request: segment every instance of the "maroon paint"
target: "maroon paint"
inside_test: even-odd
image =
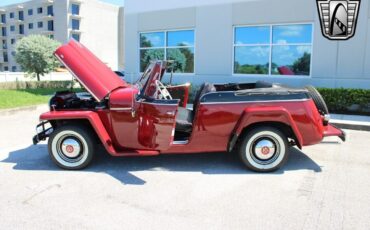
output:
[[[271,102],[237,103],[201,103],[195,115],[191,137],[187,145],[173,145],[173,133],[176,122],[175,120],[179,104],[167,104],[149,103],[144,99],[138,99],[138,89],[125,83],[85,48],[76,42],[72,42],[56,50],[56,55],[70,68],[95,96],[99,101],[109,96],[108,108],[103,110],[81,111],[53,111],[41,115],[40,119],[49,121],[62,120],[84,119],[89,121],[106,149],[112,156],[143,156],[165,154],[211,152],[225,152],[233,134],[241,135],[244,129],[257,124],[263,125],[272,122],[284,123],[292,129],[296,137],[296,142],[299,147],[320,143],[324,136],[342,136],[342,131],[330,126],[323,126],[323,119],[319,113],[312,99],[306,100]],[[155,64],[155,71],[151,75],[144,96],[153,97],[156,90],[155,81],[160,80],[164,72],[161,65]],[[187,101],[188,95],[184,95]]]
[[[118,88],[123,87],[127,87],[127,84],[86,48],[81,44],[73,40],[67,44],[63,46],[56,50],[55,54],[74,74],[87,89],[92,93],[95,98],[99,101],[103,100],[109,93]]]

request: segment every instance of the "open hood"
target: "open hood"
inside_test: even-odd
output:
[[[77,41],[72,40],[67,44],[62,46],[56,50],[55,55],[71,72],[79,81],[92,95],[96,100],[100,102],[114,90],[118,88],[125,87],[129,85],[120,78],[100,60],[91,52],[85,47]]]

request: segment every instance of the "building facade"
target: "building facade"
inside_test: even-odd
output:
[[[286,0],[282,1],[270,0],[190,0],[186,1],[176,0],[171,1],[163,0],[125,0],[124,30],[125,34],[125,65],[126,73],[136,76],[140,74],[151,59],[169,59],[177,61],[174,69],[176,73],[174,78],[177,83],[186,82],[197,84],[208,81],[216,83],[233,82],[248,82],[263,80],[299,86],[310,84],[323,87],[370,88],[370,8],[369,1],[361,1],[356,34],[352,39],[345,41],[330,41],[322,35],[316,0]]]
[[[81,42],[91,50],[113,69],[117,69],[119,64],[118,61],[119,40],[118,36],[119,20],[119,8],[120,7],[95,0],[34,0],[23,3],[11,5],[0,8],[0,25],[1,29],[0,40],[0,71],[8,71],[17,72],[22,71],[14,60],[15,48],[16,42],[23,37],[33,34],[41,34],[57,40],[62,43],[66,43],[72,38]]]

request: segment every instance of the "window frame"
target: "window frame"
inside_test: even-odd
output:
[[[81,34],[79,33],[73,33],[73,31],[70,35],[70,39],[73,39],[79,42],[80,42],[81,38]],[[78,36],[78,40],[73,37],[74,36]]]
[[[53,31],[55,31],[54,24],[55,24],[53,19],[49,20],[47,22],[47,31],[55,32]]]
[[[81,4],[75,3],[71,3],[70,14],[73,16],[80,16],[81,6]],[[78,14],[74,14],[73,9],[74,6],[77,6],[78,8]]]
[[[46,12],[47,16],[54,16],[54,6],[52,5],[48,5],[46,8]]]
[[[74,31],[80,31],[81,26],[81,22],[80,19],[78,19],[72,18],[71,21],[71,29]],[[78,28],[76,28],[78,29],[74,28],[74,22],[77,22]]]
[[[196,73],[196,37],[197,39],[196,33],[196,29],[193,27],[191,28],[171,29],[163,30],[143,31],[139,32],[138,35],[138,54],[139,60],[138,65],[139,73],[143,73],[140,68],[141,66],[141,50],[160,49],[164,49],[164,57],[167,58],[167,49],[174,49],[189,48],[193,48],[194,52],[194,68],[192,73],[177,73],[175,72],[172,74],[177,75],[195,75]],[[194,33],[194,45],[192,46],[167,46],[168,42],[168,32],[178,32],[181,31],[193,31]],[[164,47],[141,47],[141,46],[140,42],[141,34],[146,34],[148,33],[164,33]],[[165,75],[171,74],[166,71]]]
[[[312,63],[313,58],[314,42],[314,34],[315,30],[314,26],[314,22],[296,22],[294,23],[289,23],[267,24],[256,24],[248,25],[244,24],[240,25],[234,25],[233,28],[232,51],[232,76],[246,77],[247,76],[252,77],[256,77],[279,78],[286,78],[290,79],[295,78],[312,78],[313,66],[313,61]],[[310,75],[276,75],[272,74],[272,60],[273,56],[272,51],[275,46],[311,46],[310,69]],[[270,51],[269,56],[269,67],[268,74],[251,74],[235,73],[235,47],[254,47],[256,46],[268,46]],[[273,28],[277,26],[294,26],[296,25],[308,25],[312,26],[311,37],[311,43],[296,43],[278,44],[274,44],[273,39]],[[270,44],[245,44],[239,45],[235,43],[236,35],[236,28],[247,28],[249,27],[269,27],[270,31]]]

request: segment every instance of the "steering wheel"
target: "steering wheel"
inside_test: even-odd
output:
[[[166,86],[162,85],[164,84],[158,80],[155,81],[156,87],[156,92],[158,99],[172,100],[173,99],[166,87]]]

